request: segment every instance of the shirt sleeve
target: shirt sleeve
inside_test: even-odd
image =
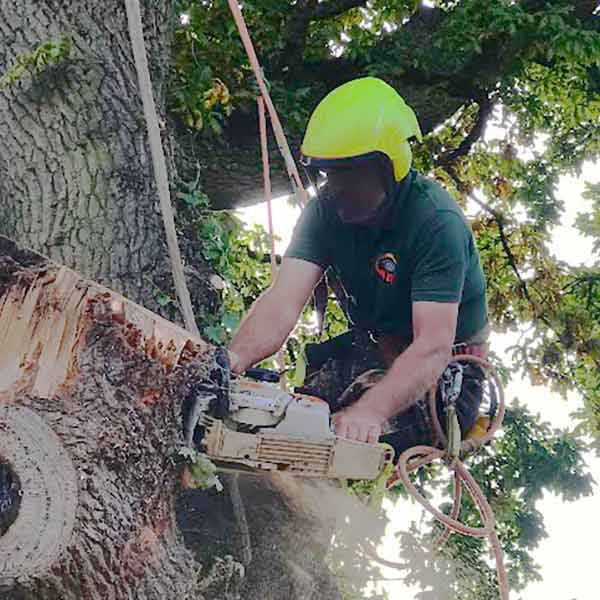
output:
[[[452,211],[444,211],[439,213],[421,228],[414,249],[414,266],[411,278],[411,302],[428,301],[447,303],[460,302],[462,295],[468,263],[471,238],[469,229],[460,215]]]
[[[328,248],[327,239],[328,241],[326,223],[317,199],[312,198],[302,212],[294,229],[290,243],[284,255],[285,257],[302,259],[316,264],[325,269],[330,265],[330,253]]]

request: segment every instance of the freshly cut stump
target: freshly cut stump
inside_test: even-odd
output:
[[[181,541],[172,511],[178,483],[177,451],[182,447],[181,405],[198,383],[205,382],[214,359],[210,348],[184,330],[111,291],[0,237],[0,596],[1,600],[164,599],[200,598],[196,592],[199,567]]]

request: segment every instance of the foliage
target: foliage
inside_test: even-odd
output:
[[[187,489],[201,489],[206,490],[213,487],[219,492],[223,490],[223,486],[217,475],[217,468],[208,457],[194,449],[185,447],[179,450],[178,454],[186,460],[186,465],[184,475]]]
[[[40,74],[50,67],[60,63],[69,57],[71,50],[71,40],[66,37],[61,37],[60,39],[47,41],[37,46],[33,51],[20,54],[13,65],[8,70],[0,79],[0,89],[13,86],[21,80],[27,72],[35,76]]]
[[[184,184],[178,195],[180,209],[178,216],[180,221],[192,229],[200,245],[200,260],[208,264],[222,279],[225,287],[222,293],[222,302],[217,312],[201,313],[197,316],[201,322],[203,334],[212,342],[220,344],[225,343],[239,324],[240,316],[248,310],[251,304],[268,285],[270,276],[269,265],[265,258],[269,244],[267,235],[262,227],[245,228],[242,222],[230,211],[222,211],[218,212],[209,210],[209,199],[198,188],[198,180]]]
[[[493,450],[488,448],[479,454],[471,461],[470,470],[481,486],[497,518],[497,529],[504,549],[512,590],[522,590],[528,582],[539,579],[539,566],[533,563],[530,553],[546,535],[542,514],[537,509],[536,504],[547,492],[560,496],[565,500],[572,501],[591,494],[593,479],[586,471],[582,455],[584,446],[581,440],[565,430],[554,430],[538,416],[534,416],[524,407],[516,403],[508,411],[503,432],[497,441]],[[476,559],[477,554],[482,550],[480,540],[453,536],[449,542],[448,554],[454,556],[470,556],[471,566],[478,565],[476,569],[485,574],[489,569],[483,557]],[[476,511],[473,504],[465,498],[460,519],[473,527],[477,522]]]
[[[581,460],[584,435],[591,436],[600,451],[600,184],[588,181],[585,194],[590,209],[576,219],[576,228],[593,241],[594,255],[586,267],[565,264],[552,255],[551,242],[566,210],[557,185],[566,174],[581,177],[583,164],[600,156],[600,17],[580,13],[592,3],[582,1],[438,0],[423,22],[411,29],[406,22],[422,11],[414,0],[372,0],[324,17],[310,17],[304,30],[297,28],[303,11],[343,4],[334,0],[285,2],[249,0],[242,8],[287,132],[294,138],[300,137],[312,108],[334,83],[359,74],[375,74],[393,83],[417,108],[423,121],[444,106],[444,118],[431,123],[424,143],[413,147],[416,168],[438,180],[455,196],[470,218],[487,278],[490,315],[496,331],[522,331],[519,341],[501,361],[505,375],[522,373],[533,382],[564,394],[575,390],[584,400],[572,432],[553,430],[519,406],[513,407],[496,450],[485,449],[474,461],[475,476],[482,482],[499,517],[499,527],[508,557],[512,586],[518,590],[539,575],[529,553],[546,533],[536,504],[545,489],[571,500],[589,493],[591,484]],[[176,72],[171,89],[170,109],[192,128],[216,143],[228,138],[227,124],[255,112],[256,87],[225,0],[187,1],[179,5],[190,20],[177,29],[175,47]],[[206,242],[202,253],[227,282],[222,314],[205,317],[213,340],[226,341],[235,319],[269,283],[265,231],[247,230],[230,214],[209,212],[209,200],[199,201],[198,237]],[[453,536],[436,569],[451,577],[459,598],[495,598],[495,582],[480,541]],[[314,317],[309,307],[288,346],[288,359],[293,363],[307,341],[315,339]],[[424,582],[422,599],[426,599],[433,558],[424,557],[421,563],[410,556],[409,580]],[[323,336],[334,336],[346,327],[345,315],[331,297]],[[417,549],[423,540],[415,531],[403,541],[403,550]],[[476,523],[475,510],[466,502],[462,518]],[[435,469],[422,475],[428,486],[439,479]],[[453,572],[448,555],[463,565]],[[334,56],[344,61],[327,70]]]
[[[203,130],[209,135],[221,136],[226,118],[235,110],[254,114],[258,88],[246,56],[237,36],[237,31],[226,0],[211,0],[203,3],[186,1],[180,2],[178,11],[185,16],[183,25],[177,29],[174,48],[175,66],[170,92],[171,111],[181,116],[186,125],[196,130]],[[270,1],[255,3],[244,3],[244,13],[248,26],[253,32],[253,42],[260,50],[262,57],[275,54],[283,49],[284,41],[279,34],[287,20],[286,13],[280,9],[280,2]],[[315,91],[306,86],[297,88],[280,85],[270,86],[275,104],[286,116],[286,124],[300,131],[308,118],[310,106],[316,99]]]

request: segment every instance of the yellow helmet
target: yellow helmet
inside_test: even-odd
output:
[[[331,91],[318,105],[310,118],[301,148],[305,165],[320,168],[334,167],[340,160],[361,157],[374,153],[383,153],[392,161],[395,181],[401,181],[408,173],[413,159],[408,139],[414,136],[420,141],[422,136],[417,119],[413,111],[390,85],[377,78],[365,77],[348,82]]]

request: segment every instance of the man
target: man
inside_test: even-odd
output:
[[[437,184],[410,169],[412,157],[408,139],[422,137],[415,115],[393,88],[379,79],[367,77],[344,84],[326,96],[312,114],[302,146],[303,161],[309,172],[325,174],[327,183],[302,213],[273,285],[255,303],[243,321],[230,346],[233,370],[239,373],[278,350],[293,328],[312,291],[328,268],[337,275],[348,295],[349,333],[324,344],[308,348],[307,357],[314,374],[322,364],[343,373],[343,385],[326,398],[335,412],[333,419],[337,435],[373,444],[379,439],[391,442],[399,452],[410,445],[432,441],[423,396],[446,369],[456,343],[482,355],[488,327],[484,278],[471,230],[456,202]],[[463,432],[469,429],[475,420],[481,395],[480,371],[470,368],[457,407]],[[386,368],[386,374],[349,406],[347,390],[340,405],[339,395],[358,373],[373,367]],[[347,369],[348,362],[359,367]]]

